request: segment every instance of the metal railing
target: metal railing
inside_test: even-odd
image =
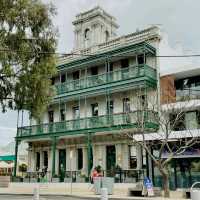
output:
[[[27,126],[18,128],[17,136],[19,137],[30,136],[41,134],[57,133],[62,132],[66,132],[82,130],[88,129],[101,128],[123,127],[128,125],[137,127],[139,123],[144,111],[133,111],[135,112],[125,113],[119,113],[111,115],[93,116],[94,117],[80,118],[78,119],[59,122],[43,124],[31,126]],[[156,121],[157,113],[153,111],[145,111],[145,123],[155,123],[156,125]]]
[[[101,74],[92,76],[88,76],[77,80],[73,80],[67,81],[63,83],[59,83],[55,85],[57,93],[57,95],[63,94],[72,91],[93,87],[114,82],[126,80],[132,78],[137,78],[141,77],[146,76],[155,80],[156,80],[156,70],[148,65],[144,64],[145,65],[131,66],[127,68],[116,70],[114,71]]]

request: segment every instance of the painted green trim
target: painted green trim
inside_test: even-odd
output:
[[[56,154],[55,150],[56,152],[56,137],[53,137],[52,140],[52,177],[54,177],[55,173],[55,166]]]
[[[17,138],[15,138],[15,154],[14,167],[14,174],[13,174],[15,178],[17,174],[17,166],[18,152],[18,148],[19,142]],[[17,131],[17,137],[18,135],[18,129]]]
[[[113,71],[112,74],[113,75],[109,74],[110,78],[107,78],[107,73],[98,75],[94,77],[90,77],[86,79],[82,79],[78,80],[75,82],[67,82],[63,84],[57,84],[57,93],[58,95],[54,97],[53,104],[57,101],[63,101],[64,98],[71,99],[76,98],[80,96],[87,96],[96,94],[104,93],[108,90],[112,92],[113,91],[121,91],[128,87],[132,88],[138,86],[138,85],[142,86],[144,82],[152,86],[156,85],[157,81],[156,80],[156,70],[151,67],[147,65],[138,65],[140,66],[135,66],[127,68],[128,72],[129,73],[124,73],[124,71],[123,70]],[[145,83],[144,86],[146,86]],[[111,78],[112,75],[112,80]]]
[[[142,53],[145,52],[154,55],[156,54],[156,49],[152,46],[146,43],[147,42],[142,42],[140,43],[134,44],[121,47],[115,49],[110,51],[106,51],[102,53],[97,54],[83,58],[75,60],[65,64],[58,65],[57,67],[59,71],[65,70],[67,69],[71,69],[84,66],[89,65],[96,62],[105,60],[108,57],[123,55],[127,53],[138,52]]]
[[[137,128],[138,126],[137,121],[135,121],[140,115],[141,117],[141,111],[134,111],[136,112],[126,113],[122,113],[111,115],[108,118],[108,115],[101,116],[95,117],[81,118],[77,120],[70,120],[62,122],[58,122],[54,123],[23,127],[18,129],[19,134],[18,135],[18,139],[22,140],[24,139],[35,138],[47,138],[57,136],[73,135],[86,134],[89,132],[87,131],[94,133],[100,132],[120,130],[122,129]],[[149,124],[156,124],[156,120],[157,113],[150,111],[145,111],[148,113],[146,119],[146,125],[145,129],[154,129],[154,126],[151,127]]]
[[[16,156],[14,155],[7,155],[5,156],[0,156],[0,161],[15,161],[16,160]]]

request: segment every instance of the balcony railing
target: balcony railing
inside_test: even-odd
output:
[[[33,136],[37,135],[52,134],[57,134],[61,133],[70,134],[68,135],[73,134],[74,131],[77,131],[77,134],[84,133],[84,130],[90,130],[96,132],[101,131],[105,131],[122,129],[125,127],[129,128],[130,127],[138,127],[139,122],[142,116],[145,116],[145,124],[148,126],[153,124],[154,126],[156,123],[156,113],[152,111],[146,111],[145,110],[145,115],[143,115],[144,112],[140,111],[133,111],[135,112],[125,113],[121,113],[110,115],[97,116],[93,117],[82,118],[74,120],[70,120],[61,122],[50,123],[31,126],[22,127],[18,128],[18,131],[17,136],[20,137]],[[152,127],[155,128],[155,126]]]
[[[137,78],[142,77],[148,77],[154,80],[156,80],[156,70],[151,67],[147,65],[140,65],[136,66],[130,66],[130,67],[110,72],[92,76],[88,76],[77,80],[67,81],[65,83],[57,84],[55,86],[57,90],[57,95],[60,95],[69,92],[77,90],[98,86],[105,84],[112,83],[125,80]]]

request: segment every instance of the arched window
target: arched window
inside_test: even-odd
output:
[[[105,41],[108,42],[110,36],[108,31],[105,31]]]
[[[87,40],[91,39],[90,38],[90,30],[88,29],[86,29],[84,34],[84,38]]]

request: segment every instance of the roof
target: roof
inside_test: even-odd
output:
[[[161,76],[173,75],[174,76],[176,80],[190,77],[199,76],[200,74],[200,66],[189,66],[187,67],[181,68],[181,69],[175,72],[171,73],[166,73]]]

